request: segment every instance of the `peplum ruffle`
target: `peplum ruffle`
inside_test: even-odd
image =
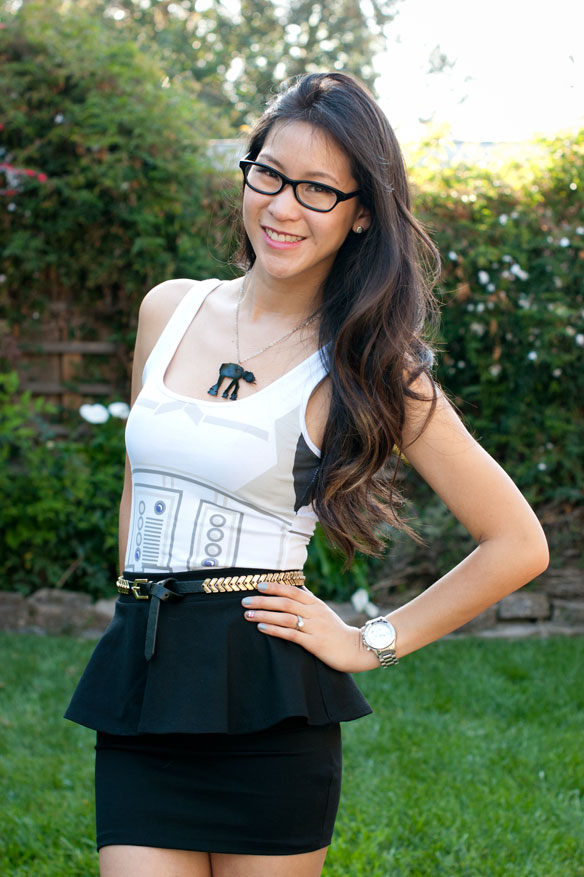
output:
[[[77,723],[114,735],[133,735],[143,733],[244,733],[262,730],[292,716],[305,717],[312,726],[352,720],[373,712],[350,675],[333,669],[298,645],[257,632],[256,625],[243,619],[242,593],[192,594],[161,605],[155,654],[148,663],[143,654],[149,601],[139,601],[130,596],[119,596],[112,622],[97,645],[75,691],[65,717]],[[191,574],[175,574],[175,578],[192,578]]]

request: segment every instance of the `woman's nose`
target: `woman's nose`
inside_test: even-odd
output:
[[[299,216],[301,211],[301,206],[295,196],[293,188],[291,184],[285,184],[282,190],[271,197],[270,207],[269,208],[272,215],[280,217],[295,218]]]

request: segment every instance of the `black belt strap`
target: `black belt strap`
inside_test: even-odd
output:
[[[174,594],[164,585],[174,583],[173,579],[167,579],[160,582],[149,582],[146,587],[151,599],[148,614],[144,653],[146,661],[150,660],[154,654],[160,606],[161,602],[167,602]]]
[[[141,591],[151,597],[147,622],[144,655],[147,662],[154,656],[158,624],[160,604],[174,598],[180,598],[186,594],[202,592],[202,580],[185,581],[179,582],[172,577],[158,582],[148,582],[141,584]],[[173,590],[168,589],[167,585],[172,585]]]

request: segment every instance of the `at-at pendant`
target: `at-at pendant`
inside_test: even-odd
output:
[[[217,396],[221,385],[225,377],[231,381],[221,394],[222,398],[234,400],[237,400],[237,396],[239,387],[239,381],[243,380],[249,383],[255,383],[255,377],[253,373],[245,370],[242,366],[236,363],[231,362],[221,364],[219,371],[219,378],[216,384],[211,387],[208,391],[209,395]]]

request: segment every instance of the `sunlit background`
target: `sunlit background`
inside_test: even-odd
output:
[[[530,0],[491,0],[487,4],[464,0],[402,0],[396,7],[395,19],[387,26],[387,51],[374,61],[380,76],[376,88],[382,105],[402,141],[418,141],[432,123],[449,125],[453,139],[465,141],[524,141],[539,133],[549,135],[584,125],[584,2],[580,0]],[[432,67],[439,67],[446,56],[446,66],[432,73]]]

